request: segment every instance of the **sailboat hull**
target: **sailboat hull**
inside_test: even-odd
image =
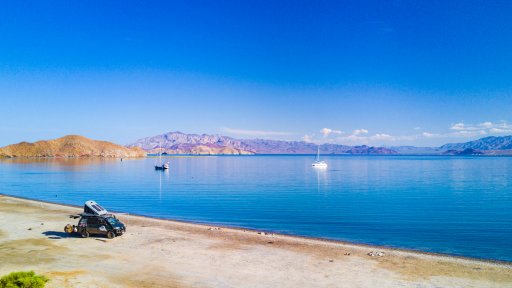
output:
[[[319,161],[314,163],[313,162],[312,167],[319,168],[327,168],[327,163],[323,161]]]
[[[164,170],[169,169],[169,165],[166,163],[167,164],[159,165],[155,165],[155,170]]]

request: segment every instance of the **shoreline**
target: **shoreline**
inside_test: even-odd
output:
[[[340,240],[318,237],[307,236],[292,234],[288,234],[277,232],[270,230],[261,230],[250,228],[226,225],[215,223],[201,222],[173,219],[156,217],[145,215],[120,211],[108,211],[112,213],[125,216],[139,217],[137,218],[152,220],[165,221],[177,224],[192,225],[205,228],[213,226],[240,232],[265,233],[272,234],[283,238],[298,239],[309,241],[314,241],[320,243],[338,244],[348,246],[352,246],[360,248],[364,248],[381,250],[385,250],[404,253],[408,253],[447,259],[475,262],[480,262],[499,266],[512,268],[512,261],[480,258],[442,253],[432,252],[382,245],[377,245]],[[42,203],[52,205],[80,209],[84,208],[81,206],[61,203],[36,199],[26,197],[16,196],[0,193],[0,197],[4,197],[21,200],[38,204]]]
[[[0,197],[0,252],[0,275],[22,270],[33,270],[50,278],[49,287],[277,287],[376,287],[380,288],[403,287],[510,287],[512,283],[512,264],[500,263],[404,250],[321,239],[300,237],[246,229],[151,218],[129,214],[118,214],[117,217],[127,225],[127,232],[123,235],[110,240],[95,236],[85,239],[75,236],[70,236],[63,232],[64,225],[78,221],[67,217],[71,214],[82,212],[80,207],[2,195]],[[384,252],[383,257],[370,257],[369,252]]]
[[[473,158],[502,158],[500,157],[508,158],[512,157],[512,153],[498,154],[470,154],[466,155],[446,154],[402,154],[399,153],[395,154],[381,154],[377,153],[373,154],[322,154],[323,157],[381,157],[434,157]],[[148,154],[144,156],[64,156],[8,156],[0,155],[0,159],[24,159],[28,160],[33,159],[39,159],[43,160],[54,159],[98,159],[117,160],[121,159],[132,160],[148,158],[154,158],[159,157],[158,154]],[[286,157],[303,156],[316,156],[316,154],[279,154],[281,153],[273,154],[188,154],[170,154],[162,155],[163,158],[198,157],[263,157],[282,156]]]

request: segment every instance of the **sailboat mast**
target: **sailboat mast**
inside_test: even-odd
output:
[[[161,150],[161,144],[159,141],[159,161],[161,165],[162,161],[162,159],[161,156],[162,158],[161,153],[162,155]]]

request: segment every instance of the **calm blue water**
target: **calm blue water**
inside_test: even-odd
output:
[[[214,223],[275,231],[283,233],[334,239],[499,260],[512,261],[512,158],[500,157],[474,157],[364,156],[336,156],[323,158],[330,164],[327,170],[316,170],[311,167],[314,156],[252,156],[248,157],[171,157],[171,171],[163,172],[153,170],[155,159],[125,160],[40,160],[36,162],[10,159],[0,161],[0,193],[81,206],[86,200],[94,199],[108,209],[151,216],[189,221]]]

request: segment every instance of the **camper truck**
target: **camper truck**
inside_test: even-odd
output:
[[[93,201],[87,201],[84,205],[84,212],[76,215],[70,215],[71,218],[75,219],[80,218],[77,225],[73,225],[69,224],[65,226],[64,231],[69,234],[78,233],[85,239],[91,235],[103,235],[110,239],[120,236],[126,232],[126,226],[113,215],[97,203]]]

